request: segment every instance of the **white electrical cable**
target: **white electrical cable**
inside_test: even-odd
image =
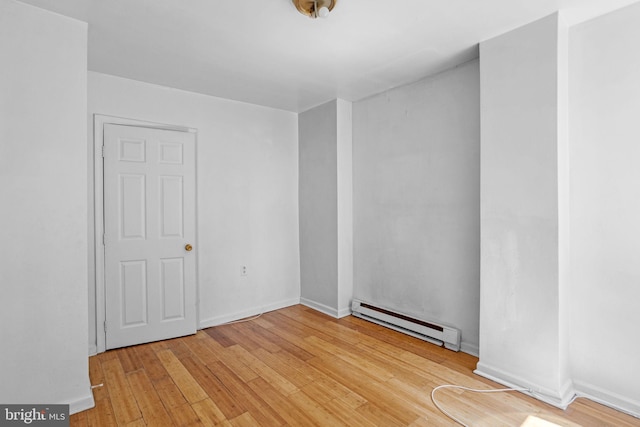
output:
[[[231,321],[217,325],[215,326],[220,326],[229,325],[237,323],[239,323],[251,321],[259,318],[264,313],[260,313],[260,314],[250,318],[241,319],[233,321]]]
[[[500,392],[523,391],[533,393],[533,391],[529,389],[523,388],[516,388],[494,389],[474,389],[456,385],[441,385],[434,388],[431,393],[431,399],[437,409],[441,411],[445,415],[457,423],[465,427],[469,427],[468,425],[461,421],[451,414],[442,408],[435,398],[435,392],[440,389],[449,388],[461,389],[462,390],[479,393],[493,393]]]

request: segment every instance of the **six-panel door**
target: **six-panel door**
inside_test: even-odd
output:
[[[104,181],[106,349],[114,348],[196,333],[196,308],[195,137],[193,133],[121,125],[105,124],[104,129]]]

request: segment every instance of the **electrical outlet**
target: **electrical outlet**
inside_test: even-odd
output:
[[[243,276],[247,276],[248,272],[247,266],[243,265],[242,264],[240,271],[240,275]]]

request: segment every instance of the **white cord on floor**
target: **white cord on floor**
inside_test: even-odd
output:
[[[431,395],[431,399],[437,409],[441,411],[445,415],[457,423],[465,427],[469,427],[468,425],[461,421],[451,414],[442,408],[435,398],[435,392],[440,389],[447,388],[452,388],[459,389],[472,392],[481,393],[492,393],[501,392],[520,391],[524,391],[532,393],[531,389],[521,388],[490,389],[474,389],[456,385],[440,385],[432,390]]]
[[[233,324],[238,323],[246,322],[254,320],[259,318],[264,313],[261,313],[257,315],[249,318],[241,319],[233,321],[231,321],[217,325],[215,326],[221,326]]]

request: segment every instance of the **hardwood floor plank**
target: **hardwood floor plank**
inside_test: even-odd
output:
[[[140,345],[141,346],[132,347],[135,351],[148,377],[153,382],[168,377],[168,373],[155,354],[154,348],[150,344]]]
[[[351,316],[335,319],[304,306],[294,306],[264,314],[250,321],[207,329],[191,336],[109,351],[88,359],[91,384],[105,384],[93,390],[96,407],[71,416],[70,425],[78,427],[139,426],[166,427],[177,426],[304,426],[451,426],[456,424],[437,409],[431,400],[431,391],[440,384],[454,384],[482,389],[495,389],[503,386],[472,373],[478,359],[467,354],[454,352]],[[521,393],[476,393],[444,388],[436,393],[439,403],[457,417],[474,426],[520,426],[529,417],[566,427],[585,426],[640,427],[640,420],[585,399],[578,399],[564,412]]]
[[[255,332],[260,335],[266,340],[273,343],[283,350],[300,360],[305,361],[310,359],[314,356],[303,349],[277,335],[267,328],[256,328]]]
[[[264,349],[258,349],[252,353],[255,357],[257,359],[289,381],[295,388],[299,389],[314,381],[314,377],[306,374],[300,370],[303,366],[296,361],[295,358],[287,357],[286,352],[281,352],[274,354]]]
[[[288,341],[312,355],[314,357],[324,357],[329,358],[333,356],[332,354],[324,349],[305,340],[309,335],[302,331],[289,326],[289,327],[279,324],[278,327],[273,330],[275,334]]]
[[[323,404],[323,406],[327,411],[347,425],[354,427],[370,427],[379,425],[364,417],[356,411],[357,407],[354,408],[340,399],[332,399]]]
[[[227,420],[238,416],[246,411],[244,404],[233,397],[226,386],[220,382],[213,372],[204,365],[200,364],[195,360],[191,358],[185,358],[183,362],[186,368],[192,377],[202,388],[205,392],[216,404],[225,416]]]
[[[203,364],[207,365],[219,362],[219,358],[211,351],[206,342],[213,339],[205,333],[199,333],[195,336],[185,337],[185,344],[190,350],[192,355],[195,355]]]
[[[242,402],[242,406],[247,409],[259,423],[259,425],[274,426],[286,425],[286,421],[255,392],[248,384],[244,382],[225,365],[221,363],[216,364],[208,367],[232,396],[235,401]]]
[[[265,338],[259,331],[264,331],[264,329],[255,324],[249,323],[240,323],[232,326],[236,331],[244,337],[251,339],[256,345],[257,343],[257,348],[249,351],[252,351],[258,349],[263,349],[268,351],[272,353],[278,352],[282,349],[276,341]]]
[[[405,422],[403,422],[394,417],[381,408],[369,402],[357,408],[355,412],[360,416],[377,426],[398,427],[409,425]]]
[[[361,349],[367,359],[371,363],[384,365],[394,378],[418,388],[429,386],[432,388],[438,385],[434,380],[433,376],[424,374],[424,372],[418,370],[413,366],[394,355],[395,356],[388,356],[380,346],[377,352],[366,345],[361,344],[357,344],[357,348]]]
[[[100,362],[104,362],[109,360],[111,359],[115,359],[118,357],[117,352],[117,350],[110,350],[112,351],[107,351],[96,355],[95,357],[97,357]]]
[[[167,347],[177,358],[179,358],[184,355],[191,355],[191,350],[185,345],[184,340],[187,337],[180,337],[182,338],[177,338],[166,341]]]
[[[244,348],[248,351],[252,351],[261,348],[261,344],[255,341],[253,336],[250,332],[246,330],[246,325],[243,321],[242,323],[234,324],[227,325],[221,328],[226,337],[234,342],[234,345],[238,345]]]
[[[171,350],[167,349],[157,353],[158,357],[165,368],[188,402],[193,403],[206,399],[208,397],[207,393],[203,390],[195,379],[190,375],[188,371]]]
[[[314,336],[306,337],[307,341],[311,342],[315,345],[324,349],[330,353],[346,362],[359,367],[364,372],[375,380],[383,382],[393,378],[393,374],[388,370],[386,365],[384,365],[373,363],[366,359],[366,355],[357,356],[352,353],[352,349],[345,349],[338,345],[320,339]]]
[[[262,328],[269,329],[274,327],[274,325],[262,316],[253,321],[253,323],[262,327]]]
[[[302,392],[297,392],[289,396],[289,399],[300,408],[320,426],[341,426],[348,427],[350,424],[344,422],[327,410],[320,404],[310,397],[301,391]]]
[[[160,398],[151,381],[147,376],[145,370],[137,370],[126,375],[139,409],[142,414],[142,418],[148,423],[153,420],[169,419],[169,416]]]
[[[236,344],[236,342],[229,338],[227,336],[223,331],[223,326],[213,328],[209,328],[205,331],[217,342],[224,347],[228,347]]]
[[[204,426],[198,416],[193,409],[190,404],[186,404],[173,408],[170,412],[170,416],[175,426],[180,427],[188,427]]]
[[[141,419],[139,419],[132,422],[126,424],[126,427],[145,427],[148,425]]]
[[[192,404],[192,408],[202,423],[206,426],[214,426],[219,424],[226,420],[226,417],[220,409],[214,402],[211,398],[209,398]]]
[[[299,390],[295,385],[270,367],[240,346],[233,346],[228,348],[235,356],[254,371],[258,376],[266,381],[277,390],[278,390],[285,396],[293,393]]]
[[[102,363],[103,370],[105,378],[105,384],[108,389],[109,395],[113,408],[116,419],[119,424],[125,424],[138,419],[142,417],[122,367],[118,358],[113,358]]]
[[[629,417],[620,418],[620,412],[616,411],[611,408],[604,407],[594,402],[584,398],[577,398],[573,405],[576,412],[576,418],[578,422],[582,422],[582,425],[600,425],[622,427],[636,427],[640,426],[640,420],[629,416]]]
[[[117,350],[118,357],[125,373],[133,372],[142,368],[142,363],[139,358],[134,348],[130,347],[122,348]]]
[[[112,406],[110,398],[108,398],[95,401],[95,407],[88,411],[86,411],[87,421],[87,425],[90,427],[113,427],[118,426]],[[70,420],[73,420],[76,415],[72,415]]]
[[[88,427],[87,414],[88,411],[84,411],[77,414],[74,414],[74,417],[70,418],[69,423],[70,427]]]
[[[350,408],[355,409],[367,403],[367,400],[363,397],[352,391],[350,393],[337,399],[343,402],[348,405]]]
[[[307,336],[314,336],[329,342],[331,342],[335,337],[325,332],[322,324],[329,321],[330,317],[321,313],[310,313],[305,316],[288,314],[287,310],[277,312],[277,315],[282,319],[281,321],[283,324],[288,326],[298,333]]]
[[[248,382],[259,377],[257,373],[256,373],[248,366],[236,357],[232,352],[228,350],[228,347],[224,347],[213,338],[205,341],[207,347],[215,356],[219,361],[228,367],[245,382]]]
[[[446,426],[458,426],[459,424],[452,421],[451,420],[447,421],[440,419],[436,420],[432,420],[422,417],[410,424],[409,427],[423,427]],[[546,427],[552,427],[551,425]]]
[[[405,425],[410,423],[420,416],[401,404],[395,396],[390,394],[388,389],[382,384],[375,380],[364,371],[353,365],[351,365],[338,358],[330,360],[325,360],[321,358],[314,358],[308,362],[336,381],[341,383],[365,398],[369,402],[374,402],[378,405],[391,416]]]
[[[317,425],[307,415],[293,404],[293,402],[283,396],[267,382],[261,378],[257,378],[249,383],[249,386],[259,395],[291,426],[306,426]]]
[[[349,391],[343,387],[336,387],[340,385],[334,381],[325,379],[325,378],[318,376],[315,380],[301,388],[305,393],[321,404],[325,404],[332,400],[346,397],[349,393]]]
[[[185,398],[171,378],[168,376],[155,381],[154,379],[153,384],[154,388],[168,412],[170,412],[174,409],[187,403]]]
[[[424,345],[424,341],[414,338],[404,334],[387,334],[384,327],[354,316],[348,316],[338,320],[339,323],[352,328],[363,334],[392,345],[397,348],[406,351],[412,352],[435,362],[440,363],[444,361],[453,354],[455,353],[435,345]]]
[[[234,427],[254,427],[259,425],[257,420],[248,412],[243,414],[231,420],[230,419],[230,424]]]

